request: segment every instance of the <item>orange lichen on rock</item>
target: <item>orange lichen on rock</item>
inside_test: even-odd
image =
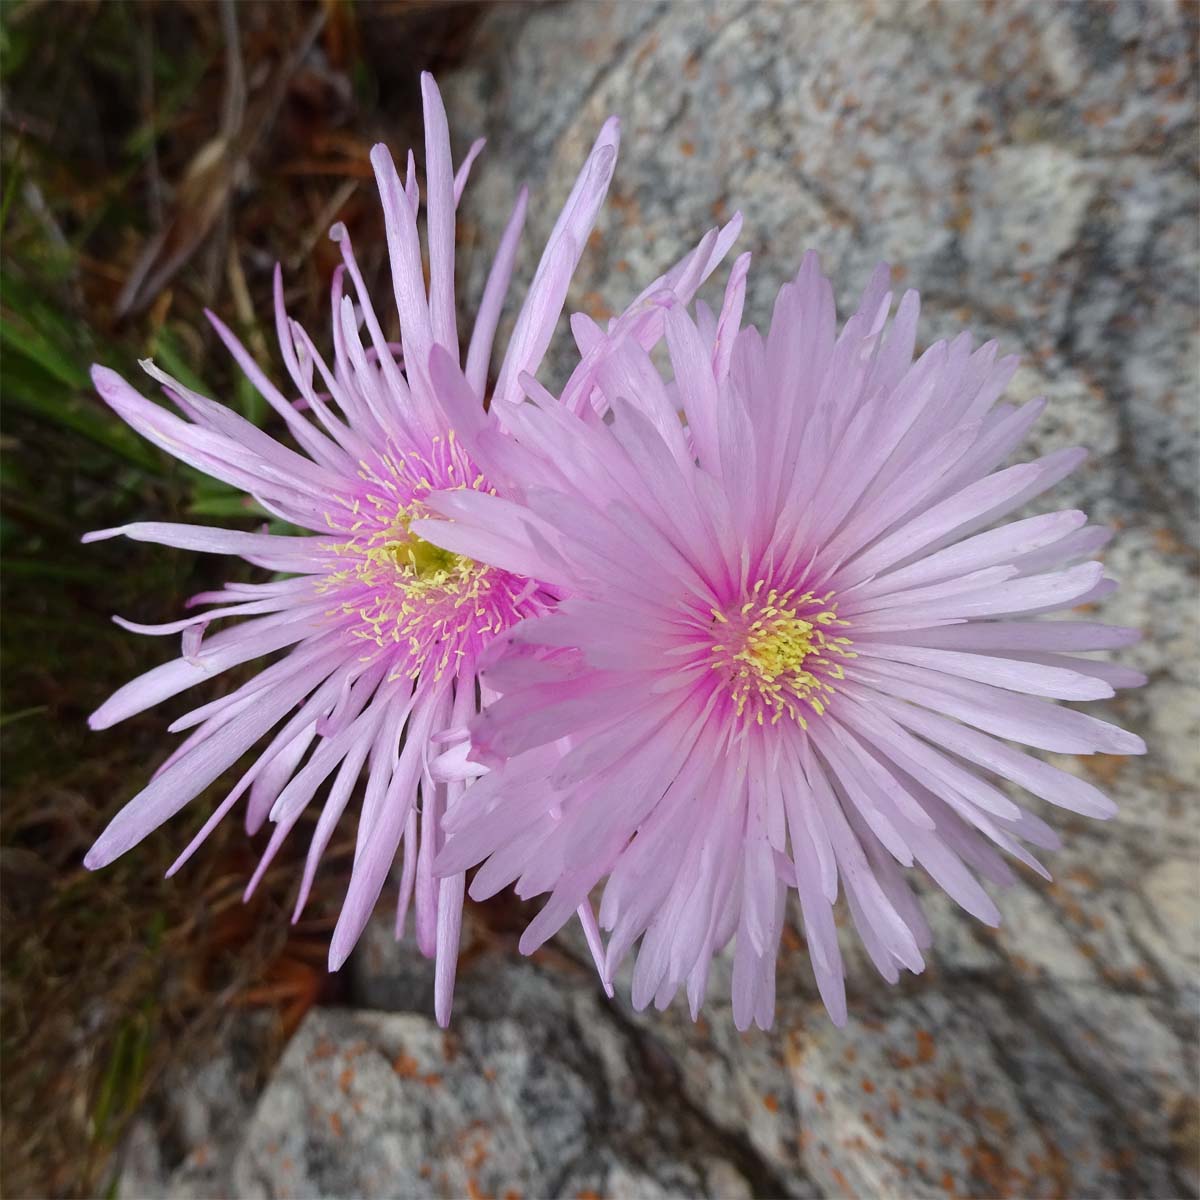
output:
[[[917,1050],[917,1061],[923,1063],[929,1063],[934,1057],[936,1052],[933,1036],[927,1031],[919,1028],[916,1032]]]
[[[419,1062],[403,1051],[397,1055],[392,1064],[394,1072],[402,1078],[415,1078],[419,1070]]]

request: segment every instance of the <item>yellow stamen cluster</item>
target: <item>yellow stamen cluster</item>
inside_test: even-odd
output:
[[[819,715],[823,713],[825,698],[834,692],[833,682],[844,677],[838,657],[854,657],[847,637],[834,635],[834,627],[849,625],[838,616],[832,592],[821,597],[809,592],[797,596],[795,588],[780,592],[758,580],[745,603],[729,611],[711,610],[713,620],[722,627],[723,640],[710,646],[711,669],[724,671],[739,718],[748,711],[758,724],[777,724],[786,715],[806,728],[808,723],[802,705]]]
[[[438,586],[463,565],[473,561],[436,546],[413,534],[409,527],[416,514],[406,511],[398,515],[391,525],[353,544],[354,552],[364,560],[359,569],[359,577],[372,586],[381,580],[371,577],[379,571],[397,573],[403,576],[407,590],[423,585]]]
[[[349,541],[329,547],[347,565],[325,576],[319,588],[337,598],[338,604],[327,615],[354,618],[349,633],[381,650],[396,650],[396,664],[391,679],[429,672],[439,679],[447,669],[455,670],[468,641],[494,634],[510,623],[503,618],[516,601],[493,568],[436,546],[409,531],[410,522],[427,514],[419,503],[399,510],[388,524],[358,531]]]

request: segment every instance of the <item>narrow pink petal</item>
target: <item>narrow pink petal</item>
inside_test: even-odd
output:
[[[525,186],[519,190],[513,210],[502,234],[480,301],[468,349],[465,371],[467,381],[474,393],[481,398],[484,393],[495,333],[512,276],[515,260],[526,218],[529,194]]]
[[[435,1016],[440,1027],[445,1028],[449,1025],[456,972],[466,875],[460,873],[439,880],[438,889],[435,970]]]
[[[979,683],[904,664],[875,660],[868,667],[857,662],[846,670],[849,676],[963,721],[989,733],[1044,750],[1072,754],[1110,753],[1115,754],[1145,754],[1145,745],[1139,737],[1089,715]]]
[[[433,340],[448,349],[457,360],[459,350],[455,311],[454,282],[455,201],[453,172],[448,124],[440,92],[431,74],[423,72],[421,76],[426,150],[426,203],[430,266],[429,309]]]
[[[972,484],[947,500],[934,506],[858,556],[846,571],[846,582],[862,579],[915,554],[948,533],[965,525],[977,515],[1000,516],[1029,485],[1039,481],[1041,470],[1036,464],[1019,464]]]
[[[354,283],[359,306],[370,335],[375,354],[389,389],[394,397],[396,407],[406,410],[410,402],[409,386],[397,366],[366,288],[365,283],[353,252],[351,240],[344,224],[339,222],[330,229],[329,238],[339,245],[345,267],[349,272]],[[400,429],[408,428],[402,412],[397,414]],[[335,341],[339,334],[339,320],[334,316]]]
[[[205,308],[205,315],[245,376],[283,419],[289,430],[305,450],[324,466],[336,469],[344,465],[345,457],[338,447],[313,427],[270,381],[242,344],[215,313]]]
[[[473,142],[455,174],[453,192],[455,208],[459,205],[470,175],[471,169],[476,159],[485,147],[486,139],[480,138]]]
[[[84,865],[92,870],[107,865],[176,813],[213,781],[320,681],[315,672],[313,676],[303,675],[274,690],[269,700],[249,709],[238,723],[228,725],[196,747],[192,752],[154,780],[127,804],[113,819],[87,854]]]
[[[498,378],[495,395],[498,400],[514,402],[519,399],[519,375],[525,371],[535,373],[543,357],[564,302],[568,283],[575,269],[609,187],[616,161],[620,125],[616,118],[610,118],[604,125],[552,231],[517,321]]]
[[[920,734],[938,742],[951,751],[1026,788],[1039,797],[1060,807],[1099,819],[1110,819],[1116,812],[1116,806],[1094,786],[1077,777],[1005,745],[996,739],[933,713],[894,700],[879,698],[876,703],[881,704],[895,720]]]
[[[266,617],[227,629],[209,639],[203,654],[194,660],[177,659],[154,668],[121,687],[89,717],[89,726],[96,730],[105,729],[234,666],[295,643],[325,628],[316,619],[282,620],[278,617]]]
[[[408,911],[414,894],[419,840],[419,815],[414,808],[409,812],[402,840],[404,853],[397,899],[394,933],[396,940],[401,940],[405,935]]]
[[[380,705],[375,711],[369,710],[357,727],[357,735],[348,748],[323,809],[311,841],[292,917],[293,925],[298,921],[310,895],[317,868],[355,786],[371,745],[370,739],[378,725]]]
[[[431,705],[416,707],[399,761],[388,787],[387,798],[370,827],[370,837],[361,843],[354,862],[349,888],[330,943],[329,960],[330,969],[337,971],[345,961],[364,929],[385,882],[415,799],[425,742],[430,732]]]
[[[1119,649],[1136,643],[1140,638],[1140,630],[1080,621],[987,621],[930,629],[915,629],[900,635],[888,635],[887,640],[912,644],[983,652],[1000,651],[1079,651]]]
[[[312,573],[324,572],[326,564],[321,557],[330,543],[327,539],[251,533],[184,524],[157,522],[136,522],[122,526],[86,533],[81,540],[87,543],[124,536],[136,541],[141,541],[210,553],[229,554],[271,561],[278,570]]]
[[[858,653],[867,657],[880,657],[938,671],[1025,694],[1068,700],[1087,700],[1111,697],[1114,693],[1113,688],[1099,680],[1069,669],[1005,658],[926,648],[889,645],[884,642],[861,645]]]
[[[907,567],[878,577],[854,591],[859,596],[902,590],[954,575],[1009,562],[1032,551],[1052,546],[1086,523],[1086,515],[1076,509],[1027,518],[975,536],[919,560]]]
[[[372,149],[370,157],[374,167],[385,216],[385,229],[391,262],[393,287],[399,318],[404,357],[410,385],[414,386],[413,371],[423,375],[433,337],[427,298],[425,291],[415,214],[402,188],[390,155],[381,143]]]

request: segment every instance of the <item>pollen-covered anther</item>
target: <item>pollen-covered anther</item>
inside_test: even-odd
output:
[[[710,668],[723,674],[739,717],[746,715],[759,724],[776,724],[786,716],[806,728],[808,715],[824,713],[825,699],[835,691],[834,682],[844,676],[837,657],[852,657],[849,638],[833,635],[834,627],[848,625],[838,616],[833,594],[796,593],[796,588],[780,592],[758,581],[745,602],[722,611],[714,609],[711,614],[722,639],[710,646]]]

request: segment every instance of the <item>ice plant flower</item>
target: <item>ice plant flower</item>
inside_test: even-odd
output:
[[[698,1012],[714,954],[734,939],[733,1012],[738,1027],[772,1023],[776,957],[789,889],[796,889],[818,988],[834,1021],[846,1020],[843,968],[832,910],[840,892],[868,954],[887,981],[920,969],[932,935],[904,871],[916,864],[963,908],[991,925],[1000,913],[976,876],[1002,885],[1013,878],[1001,852],[1045,875],[1024,844],[1053,849],[1056,833],[996,786],[1006,780],[1059,807],[1103,819],[1116,809],[1093,785],[1008,743],[1071,754],[1144,752],[1140,738],[1052,700],[1093,700],[1145,681],[1133,671],[1079,653],[1128,645],[1136,632],[1086,621],[1036,619],[1098,599],[1115,587],[1093,556],[1109,537],[1077,511],[1056,511],[998,523],[1052,487],[1085,458],[1076,448],[1003,467],[1044,407],[1000,402],[1016,363],[964,334],[913,359],[919,296],[905,293],[892,320],[888,270],[881,267],[839,332],[831,286],[811,254],[778,297],[767,334],[740,327],[748,257],[735,263],[720,314],[673,305],[667,318],[670,382],[635,341],[610,336],[559,403],[527,379],[531,402],[510,415],[509,467],[530,480],[514,446],[545,465],[520,500],[459,490],[428,501],[447,521],[421,519],[413,529],[446,550],[542,581],[564,595],[558,606],[502,633],[485,652],[479,678],[501,697],[476,716],[448,766],[489,768],[471,791],[472,803],[448,811],[435,870],[456,873],[480,863],[470,891],[480,898],[514,882],[520,896],[550,895],[521,940],[526,953],[550,936],[602,880],[601,927],[608,930],[607,978],[640,938],[632,980],[634,1006],[666,1005],[682,986]]]
[[[401,936],[412,897],[418,945],[436,956],[436,1011],[448,1020],[461,916],[464,875],[433,876],[440,817],[460,800],[463,782],[435,783],[428,774],[431,740],[444,727],[463,726],[476,709],[478,655],[497,634],[554,603],[555,595],[538,581],[434,546],[412,531],[433,490],[491,491],[492,484],[457,436],[453,418],[426,369],[433,347],[462,365],[462,388],[452,399],[477,436],[499,425],[482,406],[496,329],[512,274],[528,198],[522,189],[495,256],[464,356],[460,351],[454,285],[455,210],[482,142],[475,143],[454,173],[444,104],[430,75],[423,78],[428,288],[418,228],[420,197],[413,155],[403,183],[383,145],[371,151],[385,218],[401,344],[388,343],[343,226],[330,231],[344,258],[332,281],[332,363],[328,364],[304,330],[286,315],[279,269],[275,278],[275,318],[282,355],[300,400],[285,397],[218,318],[209,315],[220,338],[286,427],[295,449],[145,363],[181,416],[145,399],[111,370],[97,366],[92,374],[99,393],[123,419],[152,442],[209,475],[243,489],[271,513],[308,533],[292,536],[149,522],[89,534],[84,541],[118,536],[239,557],[277,574],[268,583],[231,583],[190,603],[217,606],[161,627],[119,622],[140,634],[182,634],[182,655],[122,687],[90,719],[101,730],[224,671],[275,652],[288,651],[240,687],[176,720],[171,730],[194,730],[147,786],[120,811],[85,858],[90,869],[105,866],[177,812],[276,728],[271,738],[170,870],[175,871],[244,795],[250,833],[271,817],[275,828],[247,896],[322,786],[333,776],[313,836],[294,911],[304,908],[321,855],[367,769],[352,875],[330,948],[330,967],[337,970],[357,941],[403,844],[396,927]],[[536,370],[550,342],[570,281],[611,180],[618,142],[616,118],[605,123],[549,238],[499,368],[492,407],[503,411],[520,398],[519,375]],[[707,240],[635,302],[626,318],[648,345],[661,331],[660,292],[689,298],[737,236],[736,222]],[[230,617],[246,619],[206,636],[208,625]],[[598,945],[590,907],[580,911],[593,944]]]

